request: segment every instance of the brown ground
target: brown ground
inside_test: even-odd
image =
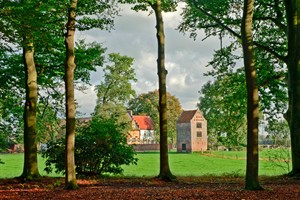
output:
[[[78,180],[80,189],[72,191],[63,190],[63,186],[64,179],[57,179],[46,178],[42,180],[28,183],[21,183],[17,180],[12,179],[4,180],[0,180],[0,199],[11,199],[34,200],[53,199],[57,200],[62,199],[82,199],[86,200],[95,199],[136,199],[140,200],[145,199],[213,199],[247,199],[251,200],[258,199],[280,199],[287,200],[300,199],[300,180],[284,178],[262,178],[261,183],[265,190],[259,191],[252,191],[244,190],[244,180],[241,178],[192,177],[188,178],[178,178],[178,182],[165,182],[157,179],[127,178],[110,179],[90,180]]]

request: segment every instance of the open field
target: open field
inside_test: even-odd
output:
[[[211,154],[207,154],[195,153],[191,154],[177,153],[169,153],[170,167],[174,175],[179,176],[198,176],[209,175],[218,176],[222,175],[241,176],[245,175],[246,163],[245,156],[245,152],[212,152]],[[124,176],[135,176],[139,177],[144,176],[154,176],[158,174],[159,170],[159,153],[139,153],[137,156],[139,159],[138,165],[134,166],[124,166]],[[259,175],[265,175],[269,176],[278,175],[284,174],[288,172],[286,168],[282,168],[277,166],[273,166],[268,160],[267,154],[265,152],[266,157],[261,157],[259,172]],[[284,167],[287,164],[281,163]]]
[[[246,167],[245,152],[222,152],[214,152],[202,154],[198,153],[189,154],[172,152],[169,154],[170,166],[172,173],[177,176],[208,176],[206,175],[217,176],[225,175],[232,176],[244,176]],[[137,177],[153,177],[159,174],[159,152],[146,152],[144,153],[138,153],[137,156],[139,158],[138,165],[124,166],[124,176]],[[23,163],[23,154],[1,154],[0,157],[5,163],[4,165],[0,165],[0,178],[10,178],[18,176],[22,173]],[[280,167],[272,166],[268,160],[268,154],[263,150],[260,157],[260,167],[259,174],[268,176],[279,175],[287,173],[287,170]],[[39,156],[39,167],[41,175],[48,175],[43,171],[44,165],[44,160]],[[62,176],[57,174],[53,173],[47,176]]]

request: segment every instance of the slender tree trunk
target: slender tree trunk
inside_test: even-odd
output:
[[[254,53],[252,37],[252,22],[253,16],[254,0],[244,0],[244,7],[242,23],[241,29],[242,35],[242,42],[244,57],[244,63],[246,79],[247,91],[247,147],[247,158],[246,173],[245,188],[252,190],[262,189],[260,186],[258,179],[258,116],[259,113],[258,108],[258,100],[259,102],[258,94],[258,90],[256,74],[254,58]]]
[[[23,56],[25,72],[25,80],[26,100],[25,104],[23,117],[24,121],[24,151],[25,149],[24,158],[24,163],[23,172],[21,176],[22,179],[26,180],[30,179],[39,178],[40,176],[38,169],[37,153],[36,132],[36,109],[38,96],[37,91],[37,74],[34,59],[34,47],[32,42],[28,42],[23,49]]]
[[[77,5],[77,0],[70,0],[70,6],[68,14],[67,30],[65,38],[66,55],[65,70],[65,77],[66,107],[66,134],[65,157],[65,165],[66,169],[65,182],[65,189],[77,189],[78,187],[76,179],[75,164],[75,157],[74,153],[75,147],[75,116],[76,112],[75,108],[74,87],[74,71],[76,67],[75,60],[75,49],[74,45],[75,25],[75,17],[76,17],[75,13]]]
[[[300,175],[300,122],[300,63],[300,22],[299,24],[300,16],[300,0],[285,0],[286,10],[287,15],[288,39],[288,64],[287,62],[288,70],[288,77],[289,109],[286,114],[286,118],[289,124],[290,130],[291,141],[292,163],[292,170],[290,175]]]
[[[162,13],[161,6],[161,1],[157,0],[157,2],[151,6],[155,13],[156,19],[157,38],[158,46],[158,56],[157,63],[159,82],[159,110],[160,132],[160,172],[158,177],[165,180],[172,180],[176,178],[171,172],[169,165],[168,154],[167,126],[167,98],[166,81],[167,71],[165,68],[165,42],[164,29]]]

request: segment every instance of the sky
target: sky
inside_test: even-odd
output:
[[[165,65],[168,72],[167,79],[167,91],[178,98],[184,110],[195,109],[199,99],[199,91],[204,84],[212,78],[203,75],[209,68],[205,67],[212,58],[214,51],[221,47],[218,38],[209,38],[202,41],[204,34],[199,32],[197,40],[190,39],[188,34],[181,33],[176,29],[182,20],[180,15],[181,9],[179,8],[177,12],[167,13],[163,13],[165,37],[165,56],[166,60]],[[94,29],[86,32],[77,32],[76,39],[84,39],[89,42],[97,41],[107,48],[107,54],[112,53],[117,53],[135,58],[133,66],[138,81],[132,85],[137,94],[146,93],[158,89],[158,85],[157,66],[156,62],[157,56],[157,44],[154,14],[149,15],[149,12],[138,12],[131,10],[129,5],[121,6],[120,16],[116,17],[114,29],[109,32]],[[103,79],[103,74],[101,68],[96,72],[91,74],[91,86],[84,93],[76,91],[75,96],[79,105],[78,110],[86,116],[93,112],[96,104],[96,94],[94,90],[94,86],[99,84]]]

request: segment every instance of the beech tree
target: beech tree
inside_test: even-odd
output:
[[[66,25],[65,43],[66,51],[65,72],[65,76],[64,78],[65,82],[66,116],[66,133],[65,156],[65,168],[66,166],[65,187],[68,189],[74,189],[79,188],[76,181],[75,160],[74,150],[75,146],[75,116],[76,112],[75,108],[74,85],[74,71],[76,66],[75,61],[75,54],[74,50],[75,50],[74,46],[75,42],[74,43],[75,35],[75,20],[77,4],[77,0],[71,0],[69,9],[68,14],[68,21]]]
[[[23,172],[21,176],[24,180],[41,177],[38,171],[37,159],[36,132],[36,114],[38,94],[37,81],[37,72],[34,58],[35,48],[34,44],[38,41],[42,41],[41,35],[42,35],[44,24],[48,19],[49,16],[44,11],[44,15],[41,15],[46,6],[32,2],[17,1],[6,1],[1,3],[2,10],[1,11],[2,24],[6,27],[2,31],[3,38],[5,39],[4,43],[15,44],[18,49],[18,47],[23,49],[23,60],[25,76],[25,101],[23,118],[24,120],[24,147],[25,151]]]
[[[299,91],[300,83],[300,79],[299,75],[300,71],[300,50],[299,52],[300,44],[300,31],[299,29],[300,25],[299,21],[300,17],[300,6],[299,1],[295,0],[285,0],[285,5],[287,21],[287,27],[288,49],[288,58],[287,62],[288,70],[288,78],[289,100],[289,108],[286,115],[287,120],[289,124],[290,129],[291,141],[292,163],[292,170],[289,175],[296,176],[300,174],[300,151],[299,147],[300,143],[300,122],[299,124],[300,116],[299,117],[300,109],[300,89]]]
[[[254,56],[254,51],[252,35],[252,29],[254,6],[254,0],[244,0],[244,5],[242,23],[241,27],[244,62],[246,80],[247,92],[247,158],[246,173],[245,188],[252,190],[262,189],[259,183],[258,178],[258,126],[259,108],[258,104],[259,100],[258,93],[258,86],[257,82],[255,65]]]
[[[70,0],[68,11],[68,20],[66,24],[65,43],[66,52],[65,69],[65,75],[64,75],[66,95],[66,141],[65,152],[66,156],[65,160],[66,164],[66,174],[65,179],[66,183],[65,187],[68,189],[76,189],[78,186],[76,181],[75,162],[74,152],[75,138],[75,116],[76,112],[74,94],[74,71],[76,67],[75,60],[75,50],[74,45],[75,29],[78,28],[78,30],[88,30],[94,28],[98,28],[103,29],[109,27],[112,23],[111,17],[115,14],[113,7],[114,1],[110,2],[104,0],[102,1],[74,0]],[[83,16],[77,19],[76,20],[76,15]],[[104,12],[109,9],[112,11],[106,13]],[[96,17],[93,16],[94,13]]]
[[[160,171],[158,177],[162,179],[169,180],[173,180],[175,177],[171,172],[169,165],[168,155],[167,124],[167,98],[166,94],[167,92],[166,87],[166,83],[167,71],[165,67],[165,40],[163,19],[162,12],[164,11],[169,12],[174,10],[177,5],[176,1],[168,0],[121,0],[120,2],[124,3],[128,3],[137,4],[132,8],[137,11],[142,10],[147,11],[150,7],[155,14],[156,22],[156,26],[157,34],[156,32],[158,47],[158,51],[157,68],[158,72],[159,92],[159,109],[160,131]]]

